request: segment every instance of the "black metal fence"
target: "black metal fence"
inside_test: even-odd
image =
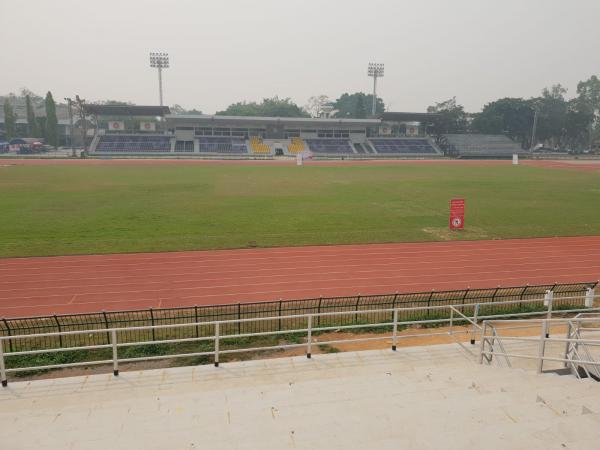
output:
[[[586,289],[595,287],[597,282],[584,283],[539,285],[459,290],[344,297],[324,297],[307,299],[158,309],[135,310],[22,318],[0,319],[0,335],[9,336],[83,330],[119,328],[155,325],[178,324],[269,317],[274,319],[264,321],[233,323],[221,327],[220,335],[290,330],[307,327],[306,318],[285,318],[285,316],[331,312],[377,310],[367,314],[350,314],[342,316],[316,317],[313,327],[335,326],[392,321],[392,314],[388,311],[376,311],[395,308],[425,307],[479,303],[490,303],[479,311],[481,315],[499,314],[520,311],[543,310],[543,305],[538,301],[548,289],[554,292],[554,309],[581,307]],[[109,344],[109,332],[103,333],[68,335],[57,337],[19,338],[10,339],[5,344],[4,352],[11,352],[51,348]],[[119,342],[143,342],[167,339],[209,336],[214,335],[214,326],[190,325],[189,327],[143,330],[124,330],[119,332]],[[406,321],[433,318],[436,314],[435,310],[401,311],[397,320]],[[494,305],[493,302],[516,301],[520,303],[508,305]],[[466,308],[462,311],[467,315],[473,315],[473,308]],[[561,299],[561,297],[579,297],[575,299]]]

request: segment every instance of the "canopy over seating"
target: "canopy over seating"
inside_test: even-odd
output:
[[[168,106],[149,106],[127,105],[110,105],[88,104],[85,107],[86,113],[90,115],[105,116],[164,116],[170,114],[170,110]]]

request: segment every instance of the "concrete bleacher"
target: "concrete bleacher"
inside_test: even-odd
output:
[[[227,363],[218,368],[210,365],[127,372],[115,377],[109,374],[10,383],[8,388],[0,389],[0,428],[2,447],[13,450],[70,448],[85,449],[125,448],[164,449],[281,449],[285,448],[341,450],[354,449],[597,449],[600,436],[600,390],[594,381],[579,381],[570,376],[538,375],[532,371],[500,368],[475,364],[476,346],[448,344],[431,346],[399,348],[397,352],[378,350],[319,355]]]
[[[426,155],[438,155],[440,153],[434,146],[429,139],[423,138],[371,138],[370,142],[375,149],[380,154],[403,154]]]
[[[354,151],[349,140],[345,139],[325,138],[316,138],[312,139],[305,139],[305,141],[311,151],[317,154],[354,154]]]
[[[248,153],[248,149],[245,140],[242,138],[218,137],[198,137],[199,151],[200,153],[235,154],[244,154]]]
[[[171,145],[169,136],[161,135],[104,135],[99,137],[98,141],[95,147],[95,151],[100,152],[140,153],[163,153],[170,152]]]
[[[495,157],[506,158],[510,157],[514,154],[519,154],[528,153],[517,143],[516,143],[506,136],[502,135],[463,134],[462,134],[448,134],[443,136],[454,153],[461,157]]]

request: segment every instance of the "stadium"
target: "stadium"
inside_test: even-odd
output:
[[[340,159],[415,158],[434,158],[449,154],[460,157],[497,158],[511,158],[515,154],[528,155],[527,151],[503,135],[447,135],[443,137],[444,149],[440,148],[429,134],[429,128],[437,119],[437,114],[384,112],[380,118],[368,119],[267,117],[241,117],[218,115],[200,115],[170,114],[168,107],[150,106],[121,106],[87,105],[87,114],[93,118],[92,123],[106,125],[94,127],[89,150],[91,156],[129,156],[142,155],[217,158],[258,158],[293,157],[307,151],[318,158]],[[101,120],[102,116],[115,117],[128,117],[131,125],[140,124],[127,129],[123,120]],[[159,121],[149,121],[147,117],[159,117]]]
[[[600,445],[600,177],[600,80],[594,75],[577,83],[575,95],[558,83],[535,95],[532,80],[549,86],[559,74],[572,86],[589,64],[550,71],[532,53],[555,62],[545,24],[575,30],[567,40],[571,60],[589,62],[586,44],[598,36],[595,21],[549,5],[537,21],[511,5],[448,4],[375,7],[376,29],[365,34],[365,4],[322,4],[278,11],[276,5],[166,5],[105,1],[91,17],[71,4],[60,15],[41,4],[44,14],[30,14],[32,6],[16,5],[13,19],[0,23],[1,33],[28,19],[32,30],[45,30],[51,54],[23,34],[4,54],[8,66],[18,68],[22,81],[7,71],[0,117],[0,449],[458,449],[598,449]],[[377,90],[384,76],[384,64],[360,62],[360,79],[353,60],[371,53],[386,56],[385,105]],[[146,50],[159,42],[168,43],[179,60],[172,69],[168,53]],[[507,24],[539,37],[542,44],[507,33]],[[24,87],[18,95],[9,90],[25,84],[39,90],[53,83],[45,98]],[[305,107],[280,94],[289,90],[296,99],[312,95]],[[372,95],[361,92],[367,74],[373,84]],[[449,89],[467,98],[464,108]],[[315,92],[340,92],[330,99]]]

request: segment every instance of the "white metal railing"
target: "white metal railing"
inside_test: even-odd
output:
[[[3,386],[7,386],[7,374],[26,371],[112,364],[115,377],[119,374],[119,365],[123,363],[175,358],[205,356],[213,356],[215,366],[219,366],[220,356],[226,354],[306,347],[306,358],[311,358],[313,345],[323,345],[358,342],[392,340],[392,350],[396,350],[399,339],[445,335],[468,334],[473,346],[479,334],[483,336],[480,356],[487,354],[482,343],[487,339],[486,330],[490,319],[540,315],[546,315],[548,321],[552,316],[554,297],[552,291],[547,291],[544,298],[495,302],[484,302],[452,305],[326,312],[294,315],[173,324],[55,332],[20,335],[0,336],[0,378]],[[98,349],[112,349],[112,359],[6,368],[6,359],[10,357]],[[108,334],[110,343],[105,344],[49,348],[33,350],[4,352],[4,341],[80,335],[102,334]],[[203,341],[212,341],[214,346],[212,351],[208,351],[123,358],[119,358],[119,349],[125,347]],[[120,341],[119,333],[149,330],[159,330],[214,326],[214,333],[208,336],[140,341]],[[253,322],[292,320],[295,319],[306,319],[306,327],[286,330],[230,334],[221,334],[224,325]],[[275,336],[285,334],[306,334],[306,342],[246,348],[220,348],[223,341],[239,338],[265,336]],[[337,339],[317,342],[313,338],[314,332],[334,331],[365,328],[384,328],[391,327],[392,331],[391,335],[345,339]],[[339,316],[376,314],[391,313],[393,321],[346,325],[314,326],[314,319]],[[539,311],[481,315],[481,308],[523,304],[525,302],[530,303],[543,302],[547,309]],[[419,324],[449,324],[450,330],[423,334],[398,334],[398,327]],[[560,314],[574,314],[580,312],[600,311],[600,308],[593,308],[593,302],[596,297],[590,288],[584,296],[560,297],[555,300],[584,300],[585,307],[560,310]],[[409,312],[447,313],[448,317],[417,320],[399,320],[399,314]],[[464,329],[454,330],[457,321],[471,325]],[[473,316],[468,316],[460,310],[473,310]],[[483,329],[477,322],[484,321]]]
[[[501,357],[505,359],[510,367],[510,359],[534,361],[538,373],[543,372],[545,362],[562,363],[563,367],[570,370],[576,377],[581,378],[583,373],[588,378],[592,377],[600,381],[600,352],[594,352],[593,348],[600,348],[600,313],[583,313],[571,318],[552,319],[554,318],[519,320],[484,320],[482,330],[480,342],[479,363],[492,363],[494,357]],[[534,354],[526,353],[522,350],[507,351],[506,346],[514,343],[531,344]],[[528,328],[538,328],[538,336],[525,336],[505,335],[513,330],[521,330]],[[554,355],[548,353],[548,348],[550,344],[564,345],[564,351],[559,352],[560,356],[556,355],[557,351],[555,346]],[[565,336],[550,336],[550,329],[560,327]],[[584,334],[593,334],[593,337],[585,337]]]

